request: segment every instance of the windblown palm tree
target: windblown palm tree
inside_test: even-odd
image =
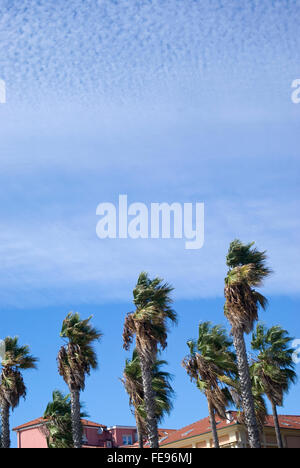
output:
[[[144,441],[147,437],[146,424],[146,415],[141,367],[139,357],[137,351],[133,351],[132,359],[126,361],[122,382],[130,398],[130,405],[132,406],[136,421],[138,433],[139,447],[143,449]],[[171,377],[169,373],[161,370],[162,366],[167,365],[166,361],[161,360],[157,360],[154,365],[152,371],[152,385],[155,397],[156,418],[158,423],[162,420],[165,414],[169,414],[172,408],[172,399],[174,392],[171,385]]]
[[[190,341],[187,343],[191,353],[183,360],[183,365],[191,379],[195,381],[198,387],[206,396],[208,403],[209,416],[211,425],[215,448],[219,448],[219,442],[215,417],[216,413],[220,418],[226,418],[226,409],[231,400],[230,395],[226,387],[222,385],[221,378],[226,376],[231,379],[236,372],[235,356],[231,349],[232,345],[232,341],[227,336],[225,329],[218,325],[212,326],[210,322],[204,322],[199,325],[199,333],[198,342]]]
[[[97,368],[97,357],[92,344],[97,340],[99,340],[102,335],[98,330],[92,327],[90,323],[91,317],[85,320],[81,320],[78,313],[69,313],[63,323],[62,329],[60,336],[68,340],[67,344],[61,347],[58,356],[58,365],[59,373],[63,378],[69,388],[71,396],[72,431],[74,448],[78,449],[82,447],[82,429],[80,413],[80,392],[85,389],[85,383],[86,375],[89,375],[91,370]]]
[[[136,348],[140,359],[142,374],[143,385],[146,416],[146,427],[149,443],[151,448],[158,448],[159,442],[158,436],[157,419],[155,396],[152,383],[153,381],[153,366],[157,358],[158,348],[165,349],[167,345],[167,321],[176,322],[176,314],[171,306],[172,302],[170,295],[173,289],[172,287],[158,278],[153,279],[149,279],[148,274],[143,272],[139,276],[138,281],[133,293],[136,310],[126,316],[123,335],[124,347],[128,351],[135,335],[136,339]]]
[[[224,311],[226,316],[231,323],[233,339],[237,355],[237,362],[241,389],[243,410],[251,448],[261,448],[259,429],[256,418],[255,410],[249,366],[244,337],[244,333],[249,334],[253,329],[254,324],[258,317],[258,313],[259,307],[265,310],[267,303],[267,299],[253,288],[262,286],[263,280],[272,272],[266,265],[266,253],[258,251],[254,246],[254,243],[244,244],[240,240],[236,240],[231,243],[227,257],[227,265],[229,269],[225,282],[225,295],[226,301]]]
[[[5,340],[5,352],[2,361],[2,366],[0,390],[1,418],[2,418],[2,448],[10,448],[10,424],[9,426],[10,409],[14,410],[19,404],[21,397],[26,398],[26,388],[21,371],[31,369],[36,369],[37,359],[30,354],[30,350],[28,346],[20,346],[18,342],[18,337],[7,337]]]
[[[70,395],[64,395],[59,390],[55,390],[52,395],[52,400],[48,404],[44,414],[44,417],[47,422],[46,429],[46,433],[48,448],[57,449],[67,449],[74,448],[72,434],[71,402]],[[81,418],[87,417],[87,413],[81,412]]]
[[[296,374],[294,370],[295,365],[292,358],[294,351],[290,346],[292,339],[288,334],[288,332],[279,326],[274,326],[269,329],[262,324],[258,324],[252,338],[252,349],[258,352],[257,358],[253,361],[251,368],[251,373],[257,387],[261,392],[265,393],[272,406],[277,442],[279,448],[283,448],[283,445],[277,411],[277,406],[282,406],[285,393],[289,390],[290,386],[296,382]]]

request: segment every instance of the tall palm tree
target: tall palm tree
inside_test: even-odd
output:
[[[81,320],[79,314],[70,312],[63,322],[62,328],[60,336],[68,341],[62,346],[58,354],[58,367],[59,373],[63,378],[69,388],[71,396],[72,431],[74,448],[78,449],[82,447],[82,429],[80,413],[80,392],[85,389],[85,383],[86,375],[90,374],[91,369],[96,369],[98,364],[96,354],[93,345],[95,341],[99,340],[102,335],[96,328],[92,327],[90,323],[91,317],[85,320]]]
[[[128,351],[135,335],[136,338],[136,348],[140,359],[142,374],[143,385],[146,414],[146,427],[149,443],[151,448],[158,448],[159,444],[155,396],[152,384],[153,380],[153,366],[157,358],[158,349],[165,349],[167,345],[167,323],[169,319],[174,324],[176,321],[176,312],[171,308],[172,300],[170,296],[173,289],[169,284],[165,283],[159,278],[150,279],[147,273],[143,272],[139,276],[137,284],[133,292],[135,309],[136,308],[135,312],[131,313],[126,316],[123,335],[124,347]]]
[[[44,414],[44,417],[47,422],[46,433],[48,448],[57,449],[65,449],[74,448],[73,444],[72,431],[71,404],[70,395],[64,395],[58,390],[54,390],[52,396],[52,400],[48,404]],[[87,413],[81,412],[81,418],[87,417]]]
[[[212,326],[211,322],[204,322],[199,325],[199,336],[197,342],[191,340],[187,343],[191,353],[183,360],[183,366],[192,380],[196,381],[198,388],[205,394],[208,404],[209,416],[211,425],[215,448],[220,448],[215,417],[217,413],[221,418],[226,418],[226,409],[231,399],[227,388],[222,386],[221,377],[228,376],[229,379],[236,371],[235,356],[231,349],[233,343],[228,337],[224,328],[219,325]]]
[[[124,368],[122,383],[130,398],[130,405],[132,406],[136,421],[138,433],[139,448],[143,448],[145,439],[147,435],[146,426],[146,415],[141,367],[139,355],[135,349],[131,360],[126,360],[125,369]],[[162,370],[162,366],[167,365],[166,361],[160,360],[156,360],[152,370],[152,385],[155,397],[156,416],[158,424],[162,420],[165,414],[170,414],[172,407],[172,399],[174,392],[171,385],[171,376],[169,373]]]
[[[36,369],[37,358],[33,357],[28,346],[20,346],[19,344],[18,337],[8,337],[4,339],[5,345],[5,352],[2,358],[2,366],[0,390],[0,396],[2,427],[2,448],[10,448],[10,424],[9,426],[10,409],[14,410],[19,404],[21,397],[26,398],[26,387],[23,379],[22,372],[23,370]]]
[[[297,377],[294,370],[295,366],[293,358],[294,349],[290,346],[292,339],[286,330],[279,326],[274,326],[269,329],[264,325],[260,323],[253,334],[252,339],[252,349],[258,352],[258,356],[254,360],[251,367],[251,372],[257,386],[268,398],[272,406],[277,442],[279,448],[283,448],[283,445],[277,411],[277,406],[283,406],[284,394],[289,391],[290,386],[296,382]]]
[[[258,311],[260,306],[264,310],[267,305],[267,299],[253,288],[262,286],[263,280],[272,272],[266,265],[266,253],[258,250],[254,247],[254,243],[244,244],[240,240],[235,240],[230,245],[227,257],[227,265],[229,269],[225,282],[225,296],[226,300],[224,309],[225,315],[231,323],[232,329],[232,334],[237,356],[237,361],[242,397],[242,402],[246,426],[248,431],[249,443],[251,448],[261,448],[259,429],[255,414],[255,410],[249,366],[244,337],[244,333],[249,334],[253,329],[255,321],[258,319]]]

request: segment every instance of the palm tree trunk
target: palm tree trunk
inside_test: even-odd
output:
[[[218,435],[217,430],[216,422],[215,417],[215,412],[213,407],[209,399],[208,400],[208,406],[210,423],[212,431],[214,443],[214,448],[220,448],[219,443]]]
[[[78,390],[74,390],[70,392],[71,394],[71,408],[72,428],[72,432],[74,448],[77,449],[81,449],[82,447],[82,426],[80,412],[80,393]]]
[[[140,422],[139,418],[136,414],[136,418],[137,430],[138,438],[139,448],[142,449],[144,448],[144,437],[141,423]]]
[[[252,387],[246,348],[242,329],[235,329],[233,332],[233,337],[234,345],[236,350],[238,370],[241,388],[242,403],[245,419],[245,423],[247,428],[250,447],[253,448],[261,448],[260,435],[257,423],[255,411],[254,401],[252,393]]]
[[[1,408],[1,421],[2,429],[1,427],[2,432],[1,437],[2,444],[2,448],[6,449],[10,448],[10,432],[9,417],[9,413],[10,409],[9,405],[6,401],[2,401]]]
[[[152,384],[152,361],[148,353],[145,355],[140,355],[140,361],[141,365],[144,396],[146,412],[146,424],[147,432],[150,448],[159,448],[159,440],[157,422],[155,407],[155,399]]]
[[[274,421],[276,436],[278,448],[284,448],[283,445],[282,437],[281,435],[279,422],[278,418],[277,409],[275,403],[271,400]]]

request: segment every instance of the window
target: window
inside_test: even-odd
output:
[[[132,436],[130,435],[124,435],[122,436],[123,444],[124,445],[132,445]]]

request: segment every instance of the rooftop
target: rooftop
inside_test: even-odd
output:
[[[22,425],[13,428],[13,431],[18,431],[29,428],[35,426],[37,426],[45,424],[48,421],[42,417],[40,417]],[[93,422],[88,420],[82,419],[82,424],[87,427],[97,427],[106,429],[107,426]]]
[[[204,434],[211,432],[211,428],[209,418],[207,417],[176,431],[172,431],[169,435],[162,438],[160,444],[161,446],[187,439]],[[300,429],[300,415],[279,415],[279,423],[281,428]],[[216,417],[217,429],[219,429],[237,424],[237,412],[235,411],[230,412],[231,418],[226,420]],[[274,427],[274,423],[273,416],[268,416],[266,422],[265,427]]]

